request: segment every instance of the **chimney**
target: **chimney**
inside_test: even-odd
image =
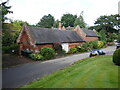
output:
[[[60,21],[59,24],[58,29],[61,30],[62,29],[62,25]]]

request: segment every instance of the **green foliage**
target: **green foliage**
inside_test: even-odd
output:
[[[17,54],[18,52],[18,44],[10,44],[12,45],[4,46],[2,48],[2,52],[5,53],[13,53]]]
[[[10,45],[14,43],[16,43],[16,41],[19,35],[21,28],[22,30],[22,25],[25,24],[29,25],[27,24],[29,23],[25,22],[16,20],[14,22],[10,23],[3,23],[3,27],[2,36],[2,46],[6,46]]]
[[[115,64],[120,66],[120,48],[116,50],[113,55],[113,61]]]
[[[106,16],[107,15],[101,16],[95,21],[95,23],[97,27],[97,29],[95,30],[101,31],[99,30],[103,30],[102,29],[107,31],[108,32],[112,32],[110,33],[117,32],[119,31],[113,27],[120,28],[120,21],[119,23],[120,15],[118,14],[114,14],[116,15],[112,15]]]
[[[19,33],[20,31],[22,28],[22,27],[24,24],[29,25],[28,23],[20,20],[16,20],[12,22],[14,29],[18,31]]]
[[[118,39],[116,40],[120,41],[120,32],[118,35]]]
[[[104,47],[106,45],[106,41],[95,41],[97,40],[91,42],[87,42],[83,44],[81,45],[83,46],[76,46],[77,51],[80,52],[91,51],[89,50],[98,49]]]
[[[106,31],[105,30],[101,30],[98,34],[100,38],[98,39],[101,40],[105,40],[106,41],[107,40],[106,35]]]
[[[44,28],[51,28],[53,26],[54,22],[55,21],[53,16],[50,14],[46,15],[44,15],[40,21],[36,24],[36,26]]]
[[[66,51],[62,49],[62,50],[61,54],[64,55],[66,55]]]
[[[60,20],[59,22],[58,18],[54,23],[53,26],[54,28],[58,28]]]
[[[104,42],[102,41],[98,41],[98,48],[102,48],[104,46]]]
[[[98,49],[99,48],[98,45],[98,41],[94,40],[96,41],[93,41],[91,42],[93,49]]]
[[[112,42],[117,39],[118,39],[118,35],[115,33],[110,33],[108,36],[107,40],[108,42]]]
[[[16,43],[16,39],[17,39],[19,33],[17,32],[12,31],[8,30],[4,31],[3,30],[2,37],[2,46],[10,46],[12,44]]]
[[[77,15],[67,14],[63,14],[63,16],[61,18],[61,24],[62,22],[63,26],[68,27],[69,26],[74,27],[74,23],[76,18],[77,18]]]
[[[68,53],[73,54],[78,52],[77,49],[78,48],[70,48],[70,51],[69,49]]]
[[[82,43],[82,47],[81,50],[84,51],[90,51],[91,50],[93,46],[92,47],[91,43],[87,42],[83,44]]]
[[[86,24],[83,18],[83,17],[82,13],[78,18],[76,18],[74,23],[74,27],[78,25],[81,27],[79,28],[85,28],[86,26]]]
[[[76,46],[77,51],[80,52],[81,52],[82,47],[80,46]]]
[[[56,56],[66,56],[66,51],[62,49],[60,52],[61,53],[56,53]]]
[[[35,54],[29,54],[29,57],[32,59],[37,61],[38,60],[43,60],[45,58],[43,56],[37,53]]]
[[[0,5],[0,11],[2,11],[2,14],[0,14],[0,15],[2,15],[2,19],[0,19],[1,20],[2,20],[1,23],[3,23],[5,20],[8,20],[8,18],[6,17],[7,14],[9,14],[9,13],[13,13],[13,11],[10,11],[11,8],[11,6],[7,6],[8,2],[9,2],[9,0],[3,2]],[[1,17],[0,18],[1,18]]]
[[[51,59],[55,57],[55,53],[54,49],[50,48],[43,48],[40,50],[40,54],[46,59]]]

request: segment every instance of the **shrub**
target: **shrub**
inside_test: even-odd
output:
[[[77,48],[69,48],[71,49],[67,52],[71,54],[77,53]]]
[[[81,52],[83,52],[87,51],[87,47],[86,49],[83,47],[81,47]]]
[[[98,49],[99,48],[98,45],[98,41],[94,40],[96,41],[92,41],[91,44],[93,48],[94,49]]]
[[[92,46],[91,42],[87,42],[83,44],[81,48],[81,51],[90,51],[91,50],[93,46]]]
[[[2,52],[5,53],[9,53],[10,51],[10,47],[8,46],[2,46]]]
[[[105,46],[107,42],[105,40],[101,41],[104,43]]]
[[[66,51],[62,49],[62,52],[61,50],[60,55],[66,55]]]
[[[82,51],[87,51],[88,43],[84,43],[83,45],[82,43]]]
[[[113,55],[113,61],[115,64],[120,66],[120,48],[116,50]]]
[[[9,46],[4,46],[2,47],[3,53],[13,53],[17,54],[18,52],[18,44],[13,44]]]
[[[104,46],[104,42],[102,41],[98,41],[98,47],[101,48]]]
[[[55,57],[55,53],[54,49],[50,48],[43,48],[40,50],[40,54],[46,59],[51,59]]]
[[[37,53],[38,54],[29,54],[29,57],[34,60],[43,60],[45,58],[43,56]]]
[[[83,51],[80,49],[83,47],[79,46],[76,46],[77,51],[79,52]]]

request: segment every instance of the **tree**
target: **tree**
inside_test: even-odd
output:
[[[120,41],[120,34],[118,34],[118,39],[116,40]]]
[[[107,41],[110,42],[111,42],[118,39],[118,35],[115,33],[110,33],[108,36]]]
[[[12,44],[16,43],[16,39],[18,38],[21,28],[22,30],[22,25],[25,24],[29,25],[27,24],[29,23],[21,21],[17,20],[14,21],[10,23],[4,23],[3,26],[4,27],[2,33],[2,45],[5,46],[10,46]]]
[[[55,21],[53,16],[50,14],[46,15],[44,15],[40,21],[36,24],[36,26],[46,28],[51,28],[53,26],[54,22]]]
[[[6,30],[8,31],[3,31],[2,36],[2,46],[9,46],[14,43],[15,43],[16,40],[18,35],[13,31]]]
[[[95,24],[95,27],[97,27],[99,31],[103,29],[107,31],[108,32],[112,33],[115,32],[115,33],[119,31],[117,30],[120,30],[120,24],[119,19],[120,21],[120,15],[118,14],[114,14],[116,15],[112,15],[106,16],[107,15],[101,16],[96,20],[94,24]]]
[[[5,16],[8,15],[6,14],[13,13],[13,11],[10,11],[11,6],[7,6],[6,4],[10,1],[8,0],[6,1],[1,3],[0,6],[0,11],[2,11],[2,23],[6,21],[4,20],[8,20],[9,19]]]
[[[53,27],[58,28],[59,24],[60,21],[58,19],[54,22]]]
[[[17,30],[19,32],[22,28],[22,27],[24,24],[29,25],[28,23],[20,20],[13,20],[15,21],[11,22],[13,24],[14,30]]]
[[[85,28],[86,27],[86,23],[84,21],[83,16],[83,12],[81,12],[80,16],[77,18],[76,19],[74,23],[74,27],[76,27],[78,24],[81,28]]]
[[[74,23],[76,18],[77,18],[77,15],[67,14],[63,14],[63,16],[61,18],[61,22],[63,26],[68,27],[69,26],[74,27]]]
[[[100,30],[102,31],[98,32],[99,38],[102,42],[103,40],[106,41],[107,40],[106,35],[106,31],[104,30]]]

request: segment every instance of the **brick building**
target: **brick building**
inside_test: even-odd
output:
[[[69,48],[73,47],[77,47],[75,46],[80,45],[84,43],[85,41],[81,38],[82,37],[78,35],[76,31],[66,30],[53,29],[43,28],[33,27],[29,27],[25,25],[24,25],[17,40],[17,44],[18,42],[20,47],[20,53],[22,49],[23,50],[33,51],[35,53],[40,51],[41,48],[46,47],[53,48],[53,44],[56,43],[60,43],[63,49],[67,52],[68,52]]]
[[[92,31],[94,30],[89,30],[85,28],[81,28],[78,26],[73,30],[77,32],[77,34],[81,36],[84,41],[89,42],[96,40],[98,40],[98,36],[95,31],[96,30]]]

